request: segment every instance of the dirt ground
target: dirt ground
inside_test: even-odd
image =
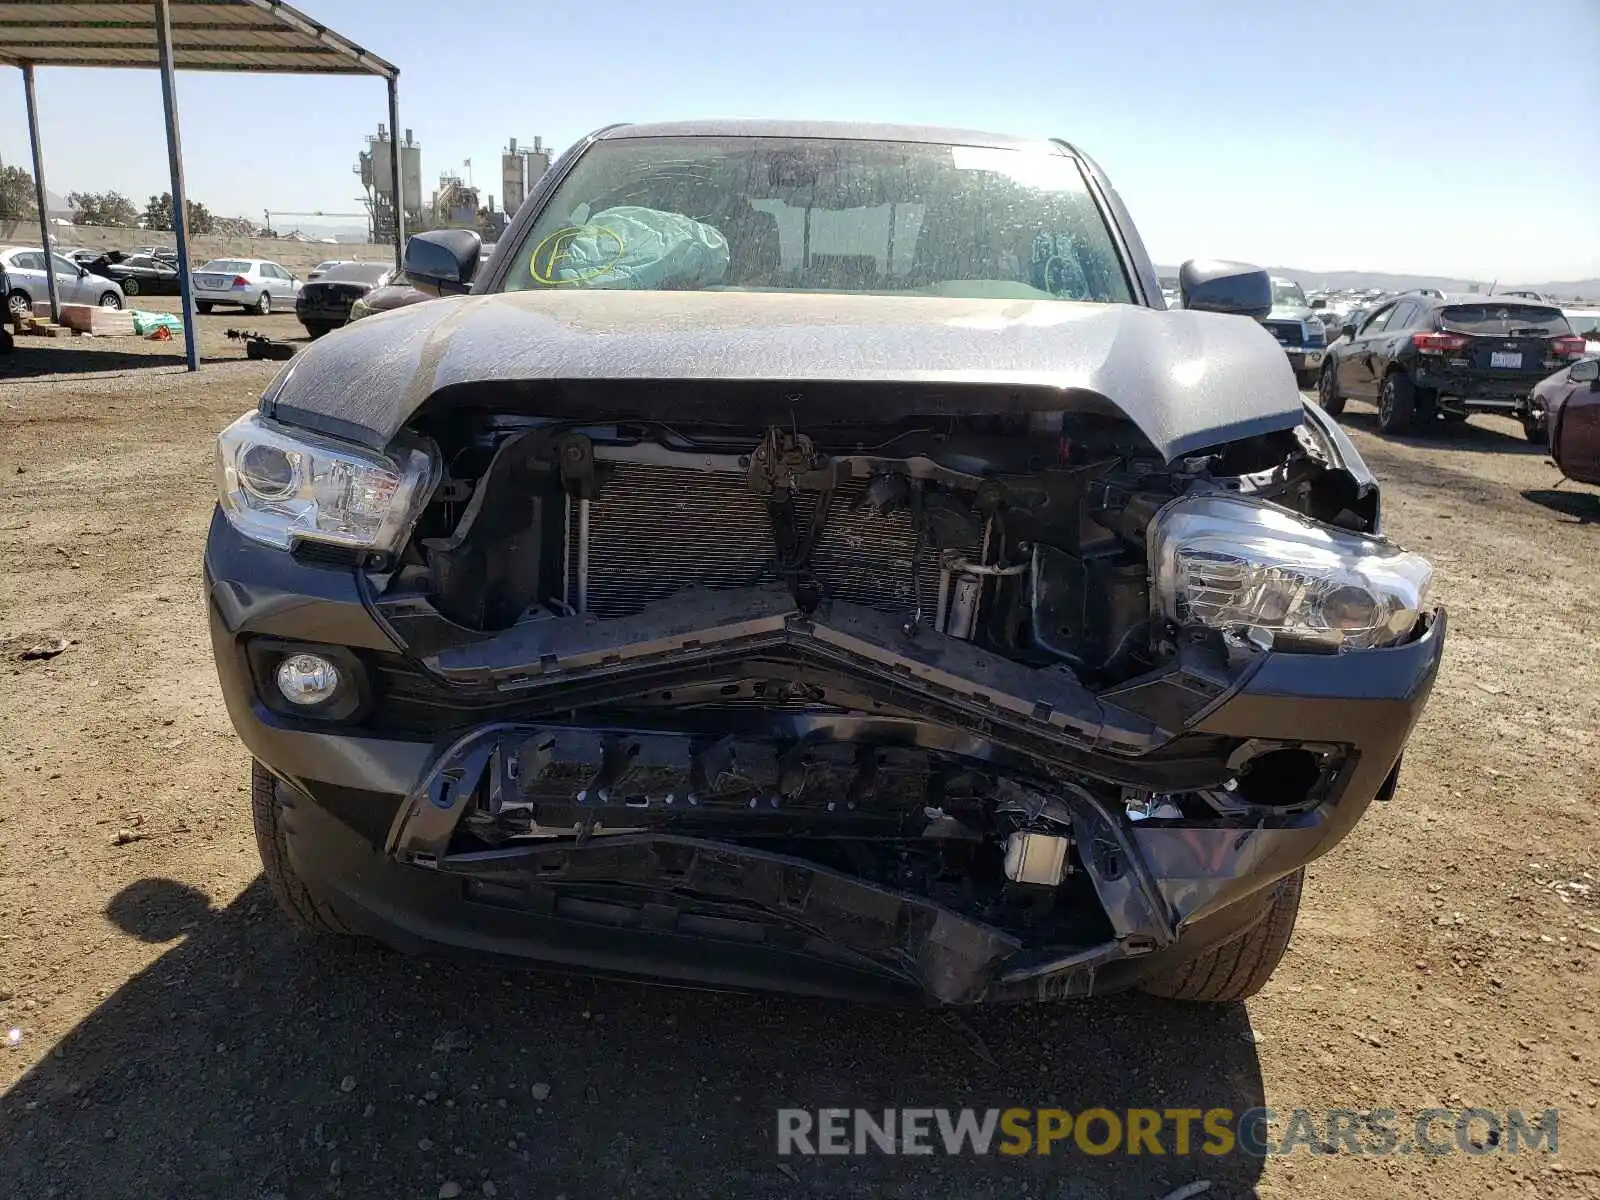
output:
[[[1504,421],[1484,418],[1430,440],[1379,437],[1369,408],[1353,405],[1346,422],[1382,480],[1391,532],[1434,559],[1451,622],[1445,667],[1410,749],[1398,794],[1311,871],[1295,941],[1274,981],[1248,1005],[1189,1009],[1131,997],[966,1018],[607,984],[306,943],[280,921],[260,877],[247,814],[247,762],[223,712],[204,631],[200,555],[213,497],[211,445],[216,430],[252,404],[276,365],[250,362],[219,330],[246,325],[294,336],[293,317],[201,319],[209,365],[195,377],[162,362],[180,349],[126,341],[20,342],[0,369],[0,1027],[19,1034],[0,1057],[0,1179],[9,1195],[36,1197],[537,1197],[1159,1197],[1203,1179],[1211,1196],[1600,1196],[1600,605],[1600,496],[1569,484]],[[777,1159],[777,1107],[1275,1107],[1560,1109],[1559,1154],[1233,1156]],[[53,635],[71,640],[58,658],[24,662],[20,652]]]

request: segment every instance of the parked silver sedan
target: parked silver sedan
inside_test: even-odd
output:
[[[196,269],[192,275],[192,288],[197,311],[208,314],[217,304],[237,306],[258,314],[269,314],[276,307],[292,311],[300,285],[300,280],[282,266],[272,261],[230,258],[213,260]]]
[[[49,297],[44,253],[37,248],[13,247],[0,250],[0,273],[7,279],[7,292],[4,298],[7,313],[12,317],[34,313],[34,304],[47,302]],[[89,304],[112,309],[123,308],[123,291],[115,281],[93,273],[65,256],[54,254],[54,262],[58,297],[61,303]]]

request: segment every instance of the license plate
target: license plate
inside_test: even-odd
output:
[[[203,287],[209,289],[213,289],[220,288],[223,284],[221,277],[210,275],[204,275],[197,278],[197,282]]]
[[[1513,369],[1520,369],[1523,364],[1523,356],[1521,352],[1491,352],[1490,361],[1491,368]]]

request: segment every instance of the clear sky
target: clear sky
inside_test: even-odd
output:
[[[1081,145],[1109,172],[1159,262],[1206,255],[1318,270],[1365,269],[1529,281],[1600,277],[1600,0],[1545,0],[1525,8],[1499,0],[1334,0],[1093,0],[889,0],[772,5],[740,0],[613,0],[573,7],[481,0],[298,0],[308,14],[401,66],[401,120],[422,142],[425,189],[470,157],[474,182],[498,193],[499,153],[509,137],[564,145],[610,121],[710,116],[783,116],[910,121],[1064,137]],[[181,73],[178,82],[190,194],[224,216],[294,210],[356,211],[360,186],[351,172],[365,135],[386,119],[383,83],[375,79]],[[117,188],[137,201],[168,188],[156,73],[40,69],[38,78],[48,182],[53,192]],[[0,158],[27,165],[27,137],[20,75],[0,68]]]

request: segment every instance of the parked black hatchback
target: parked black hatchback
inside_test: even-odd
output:
[[[1381,430],[1396,434],[1427,426],[1436,420],[1462,421],[1474,410],[1513,414],[1530,389],[1553,371],[1584,355],[1585,344],[1573,331],[1559,308],[1535,301],[1475,295],[1433,296],[1406,294],[1371,311],[1358,325],[1346,324],[1325,358],[1318,389],[1320,405],[1331,414],[1339,415],[1350,397],[1375,401]]]

